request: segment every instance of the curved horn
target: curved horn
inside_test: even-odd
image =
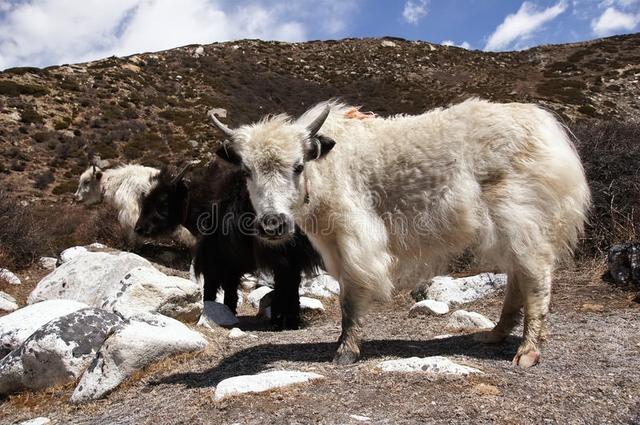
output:
[[[219,121],[212,110],[211,109],[208,113],[208,114],[211,118],[212,119],[215,126],[227,136],[230,137],[234,136],[233,135],[233,130],[232,130]]]
[[[202,161],[198,160],[194,160],[187,163],[177,175],[173,178],[172,183],[176,184],[177,183],[183,178],[187,171],[188,171],[194,166],[200,163]]]
[[[316,135],[324,123],[328,116],[330,111],[329,105],[327,105],[320,115],[310,124],[307,127],[310,136],[312,137]]]

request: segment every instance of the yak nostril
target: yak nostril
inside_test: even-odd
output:
[[[260,229],[264,235],[276,237],[277,236],[282,236],[287,233],[288,228],[287,223],[287,216],[284,214],[266,214],[259,219]]]

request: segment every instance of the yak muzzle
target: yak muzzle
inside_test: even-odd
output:
[[[291,218],[285,214],[281,213],[271,213],[269,214],[265,214],[258,219],[257,227],[259,235],[262,238],[271,241],[277,241],[290,237],[294,228],[294,225]]]

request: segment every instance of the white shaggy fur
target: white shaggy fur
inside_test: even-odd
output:
[[[413,116],[349,118],[349,106],[333,102],[318,104],[297,120],[281,115],[235,129],[231,147],[242,160],[242,165],[249,172],[248,189],[257,214],[282,213],[293,217],[321,254],[330,273],[340,281],[342,289],[343,329],[336,360],[342,364],[357,360],[359,353],[359,320],[373,299],[388,299],[395,288],[419,272],[424,278],[442,272],[452,258],[469,249],[486,266],[507,271],[509,279],[501,320],[493,331],[480,337],[488,343],[504,339],[517,322],[521,308],[525,316],[524,337],[513,362],[525,368],[539,362],[538,344],[544,335],[544,320],[549,308],[551,279],[554,266],[574,248],[583,229],[590,196],[582,165],[565,130],[550,113],[532,104],[496,104],[474,98],[457,105]],[[291,172],[317,142],[308,136],[307,126],[328,106],[332,109],[319,133],[336,141],[335,147],[321,159],[307,161],[302,176]]]
[[[140,213],[140,203],[142,198],[151,188],[152,178],[158,174],[159,169],[132,164],[111,169],[103,170],[97,167],[91,166],[80,176],[78,188],[75,194],[75,198],[86,205],[94,204],[104,200],[118,211],[118,221],[123,230],[128,242],[135,245],[142,239],[135,233],[134,229]],[[187,246],[195,246],[195,239],[186,228],[180,226],[173,235],[173,239]]]

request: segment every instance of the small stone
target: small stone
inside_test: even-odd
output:
[[[213,108],[209,110],[209,113],[213,113],[215,115],[220,118],[226,118],[227,116],[227,110],[223,108]]]
[[[333,277],[327,274],[321,274],[310,279],[306,279],[301,282],[299,293],[302,296],[308,295],[325,298],[336,296],[340,294],[340,285]]]
[[[18,423],[17,425],[47,425],[51,423],[51,419],[44,417],[39,417],[32,419]]]
[[[195,49],[194,54],[194,56],[197,57],[203,56],[204,54],[204,48],[203,46],[199,46]]]
[[[8,269],[0,268],[0,279],[1,281],[5,281],[10,284],[13,285],[19,285],[21,284],[21,280],[19,279],[17,275],[16,275]]]
[[[0,311],[8,312],[12,312],[18,309],[19,307],[17,304],[16,299],[11,296],[1,291],[0,292]]]
[[[433,337],[431,338],[435,340],[447,339],[453,337],[453,335],[449,334],[443,334],[441,335],[437,335]]]
[[[493,328],[496,324],[486,317],[476,312],[471,312],[464,310],[458,310],[451,314],[448,324],[449,328],[458,329],[477,328],[486,329]]]
[[[49,270],[53,270],[57,267],[56,266],[58,260],[56,258],[52,257],[41,257],[38,261],[38,265],[44,269]]]
[[[316,299],[305,297],[300,297],[300,310],[303,311],[323,311],[325,310],[323,305],[321,301]]]
[[[108,247],[108,246],[98,242],[95,242],[87,246],[88,249],[107,249]]]
[[[587,312],[602,312],[604,311],[604,307],[602,304],[590,303],[583,303],[581,307],[581,310]]]
[[[350,417],[355,420],[361,422],[366,422],[372,420],[369,417],[360,415],[352,414],[351,413]]]
[[[438,301],[432,300],[424,300],[414,304],[411,308],[409,312],[409,316],[412,317],[419,315],[443,315],[449,313],[449,307],[446,303]]]
[[[239,324],[239,320],[226,305],[212,301],[205,301],[202,314],[198,322],[198,326],[213,328],[220,326],[229,327]]]
[[[292,385],[304,383],[325,378],[317,373],[294,371],[287,371],[283,370],[266,372],[254,375],[244,375],[226,379],[220,382],[217,386],[213,397],[216,402],[232,396],[249,393],[257,393],[267,391]]]
[[[390,40],[383,40],[381,43],[382,46],[385,47],[397,47],[397,44]]]
[[[259,308],[260,304],[260,300],[267,294],[274,290],[267,286],[262,286],[250,292],[247,298],[248,302],[255,308]]]
[[[478,384],[473,388],[476,393],[480,395],[489,396],[496,396],[501,394],[501,392],[496,386],[489,384],[481,383],[479,384]]]
[[[423,358],[413,357],[404,359],[390,360],[382,362],[377,365],[377,369],[386,372],[400,372],[404,373],[419,372],[426,372],[441,375],[456,375],[461,376],[476,373],[482,373],[480,370],[470,367],[458,364],[442,356],[432,356]]]
[[[233,327],[229,332],[228,337],[232,339],[238,339],[247,337],[249,334],[236,327]]]

